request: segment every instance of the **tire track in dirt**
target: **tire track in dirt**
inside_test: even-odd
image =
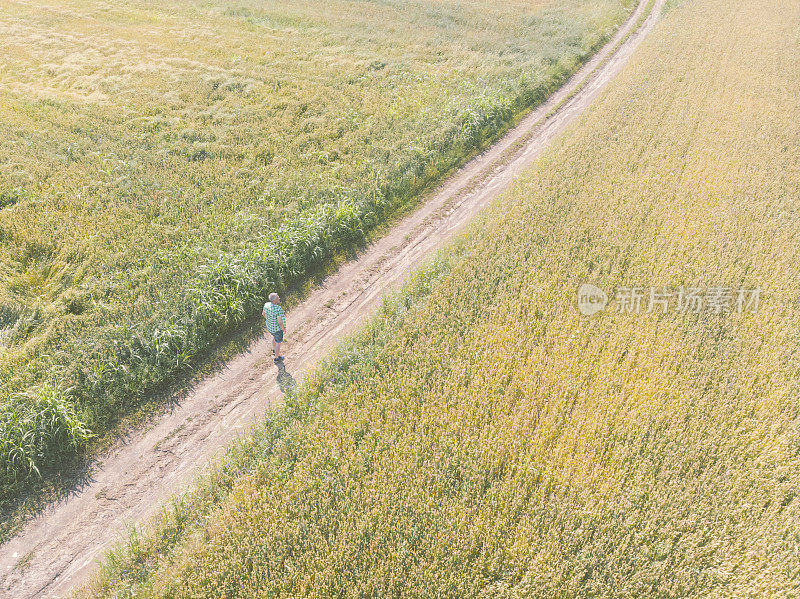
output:
[[[118,442],[98,464],[92,479],[65,499],[49,507],[0,550],[0,596],[12,599],[62,596],[85,579],[97,559],[124,531],[126,522],[144,522],[168,496],[186,487],[200,468],[216,457],[231,440],[247,431],[269,409],[280,404],[283,398],[271,358],[271,344],[263,336],[246,351],[232,359],[223,369],[197,384],[181,403],[147,429],[134,432]],[[490,201],[504,190],[550,143],[592,103],[654,26],[665,0],[656,0],[647,19],[634,31],[647,9],[647,0],[641,0],[637,8],[613,38],[560,89],[493,146],[463,167],[428,196],[420,208],[396,224],[389,233],[362,251],[358,258],[343,265],[287,315],[289,327],[285,371],[298,381],[345,335],[373,313],[384,293],[396,289],[409,274],[446,243]]]

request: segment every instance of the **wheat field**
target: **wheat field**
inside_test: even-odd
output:
[[[0,115],[0,501],[76,454],[90,439],[112,428],[170,381],[195,366],[209,347],[256,314],[268,290],[295,288],[361,244],[381,225],[416,202],[421,192],[489,143],[563,82],[616,28],[631,11],[632,0],[372,1],[234,1],[102,2],[0,0]]]
[[[85,596],[196,597],[790,597],[800,594],[800,343],[800,207],[800,132],[796,115],[800,89],[800,7],[777,0],[696,0],[675,3],[605,94],[573,128],[405,292],[387,301],[380,315],[335,355],[289,402],[193,491],[171,502],[151,529],[136,532],[108,558]],[[578,313],[577,290],[584,283],[596,285],[610,296],[606,309],[590,317]],[[654,287],[675,293],[652,311],[629,309],[629,289]],[[738,290],[761,290],[758,304],[735,305]],[[678,306],[679,290],[701,289],[699,304]]]

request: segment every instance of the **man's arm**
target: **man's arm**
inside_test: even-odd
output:
[[[278,323],[284,334],[286,333],[285,318],[283,315],[278,317]]]

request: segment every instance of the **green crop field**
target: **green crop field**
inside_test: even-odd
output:
[[[136,409],[146,397],[196,361],[215,341],[255,314],[268,290],[296,287],[362,243],[381,224],[413,204],[421,192],[494,139],[565,80],[609,36],[632,10],[632,0],[463,0],[195,1],[23,2],[0,0],[0,278],[0,502],[15,493],[39,472],[57,470],[62,459],[75,455],[92,434],[101,434]]]
[[[153,530],[137,534],[108,558],[90,596],[193,597],[791,597],[800,593],[800,336],[800,131],[796,120],[800,90],[800,5],[777,0],[692,0],[674,5],[606,93],[577,125],[403,294],[393,298],[358,337],[342,346],[326,366],[194,491],[170,503]],[[674,291],[664,308],[635,310],[624,300],[627,287]],[[607,308],[591,317],[578,313],[577,289],[592,283],[610,295]],[[679,289],[699,288],[704,302],[682,310]],[[741,290],[761,289],[760,304],[735,304]]]

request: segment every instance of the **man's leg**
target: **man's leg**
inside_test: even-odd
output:
[[[273,346],[274,360],[277,364],[282,359],[281,354],[281,343],[283,340],[283,335],[282,331],[279,331],[273,335]]]

